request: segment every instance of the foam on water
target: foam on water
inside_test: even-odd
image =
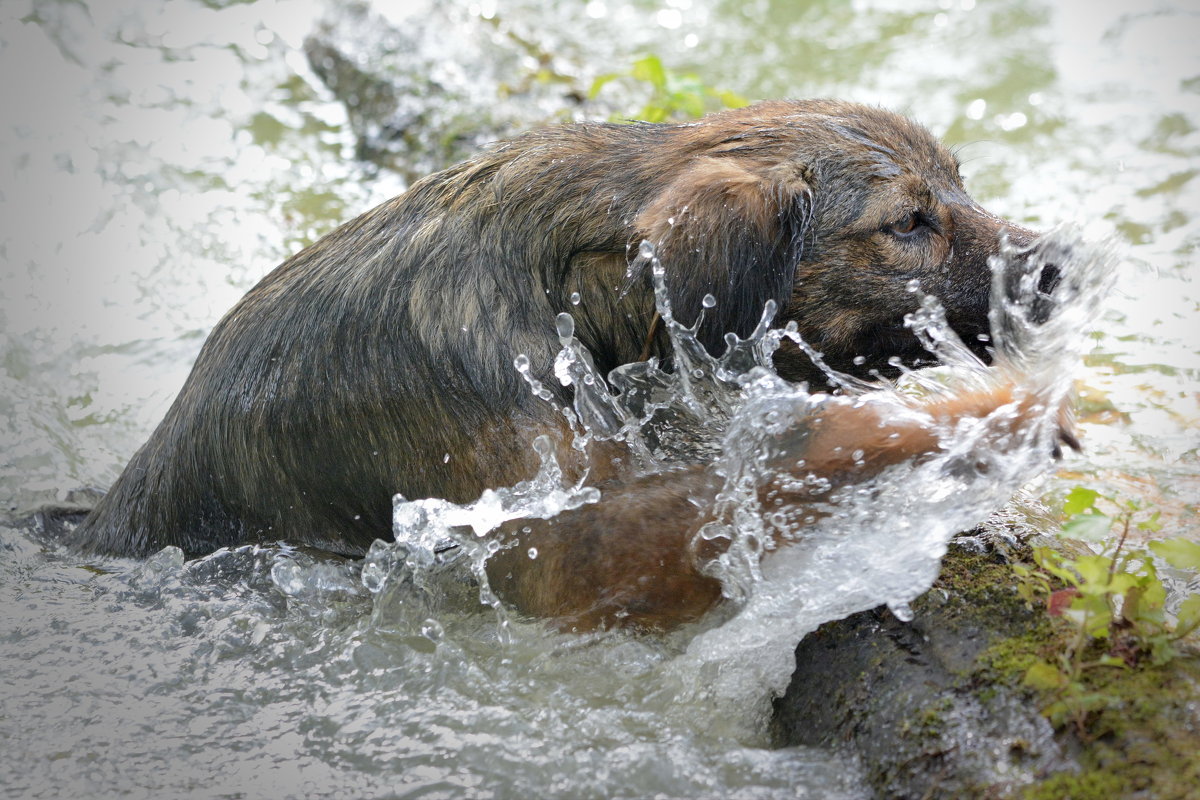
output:
[[[715,517],[698,535],[732,541],[727,551],[705,568],[721,580],[727,604],[708,626],[688,632],[678,656],[663,662],[655,680],[671,714],[703,715],[708,726],[719,720],[736,736],[750,736],[766,722],[770,699],[787,687],[795,643],[822,623],[885,603],[902,619],[912,616],[907,604],[931,586],[950,538],[982,523],[1049,465],[1075,371],[1115,271],[1112,247],[1092,242],[1074,228],[1059,228],[1023,252],[1006,245],[993,260],[992,366],[985,366],[954,335],[937,300],[912,286],[921,303],[907,321],[914,334],[943,364],[935,369],[903,370],[900,379],[870,384],[827,368],[793,325],[771,328],[775,308],[769,303],[756,330],[746,340],[727,335],[728,350],[717,359],[696,340],[699,318],[690,328],[675,320],[666,290],[666,271],[647,243],[641,247],[655,282],[657,308],[674,347],[670,369],[651,358],[600,376],[566,313],[557,319],[561,346],[553,371],[562,385],[575,387],[573,405],[561,409],[576,431],[574,446],[584,452],[595,439],[625,441],[643,473],[658,472],[686,461],[708,461],[724,480]],[[940,433],[941,451],[916,463],[899,463],[864,483],[830,491],[819,506],[762,508],[756,488],[772,477],[770,439],[830,404],[871,404],[885,420],[920,414],[916,401],[1013,384],[1015,399],[983,419],[965,419]],[[376,542],[364,565],[364,581],[378,597],[398,598],[389,588],[398,582],[430,592],[430,581],[460,558],[478,583],[481,601],[499,612],[502,631],[509,625],[500,602],[488,587],[484,566],[500,545],[490,534],[504,521],[545,518],[602,499],[594,486],[564,483],[549,440],[534,443],[543,463],[537,477],[510,487],[486,491],[475,503],[395,499],[395,543]],[[772,370],[771,357],[785,338],[797,343],[824,370],[837,393],[832,396],[781,380]],[[552,394],[532,376],[528,358],[515,361],[536,395],[552,403]],[[1062,276],[1050,297],[1037,290],[1047,264]],[[820,475],[791,478],[820,484]],[[1024,422],[1013,430],[1019,409]]]

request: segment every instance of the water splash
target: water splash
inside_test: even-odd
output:
[[[479,588],[480,603],[493,608],[499,616],[501,635],[507,630],[507,617],[500,600],[490,588],[485,566],[487,559],[500,549],[500,543],[487,535],[505,522],[516,519],[549,519],[558,514],[599,500],[600,494],[596,488],[583,485],[586,476],[574,485],[566,484],[554,454],[553,443],[545,436],[539,436],[532,445],[542,461],[536,477],[507,488],[488,489],[474,502],[460,505],[438,498],[428,498],[409,501],[399,494],[394,498],[393,523],[395,541],[389,544],[377,539],[366,555],[363,566],[363,584],[378,596],[395,596],[397,589],[410,584],[430,594],[436,593],[434,584],[450,565],[465,559]]]
[[[864,395],[859,384],[826,370],[849,397],[835,402],[870,402],[898,416],[911,412],[911,397],[937,398],[1014,382],[1018,401],[1034,403],[1035,412],[1014,430],[1017,400],[982,419],[967,419],[942,434],[942,451],[920,462],[895,465],[867,482],[835,491],[823,506],[824,517],[800,520],[758,507],[756,493],[745,489],[759,480],[754,434],[775,410],[796,415],[804,403],[830,402],[762,378],[744,383],[746,402],[731,421],[723,457],[727,495],[740,513],[725,534],[739,536],[748,544],[727,556],[745,561],[726,570],[722,579],[748,582],[738,594],[746,599],[735,621],[700,634],[675,665],[687,699],[717,702],[747,726],[762,725],[769,715],[769,697],[783,692],[791,676],[793,644],[821,624],[885,602],[900,619],[912,618],[908,603],[932,586],[950,538],[984,522],[1026,483],[1047,470],[1059,433],[1060,411],[1068,399],[1087,339],[1114,278],[1116,260],[1109,244],[1089,242],[1072,229],[1061,227],[1022,251],[1005,245],[991,263],[994,279],[991,337],[995,347],[992,367],[985,367],[953,333],[936,298],[921,296],[919,309],[906,320],[916,336],[944,365],[930,370],[903,370],[899,380]],[[766,526],[790,528],[795,543],[759,560]],[[1051,296],[1038,292],[1042,272],[1053,264],[1062,276]],[[708,676],[702,683],[689,678],[695,673]]]
[[[651,359],[600,375],[567,313],[556,320],[561,346],[553,372],[562,385],[574,387],[573,403],[559,409],[575,428],[575,448],[586,452],[592,440],[624,441],[643,474],[668,470],[682,462],[707,461],[723,480],[713,520],[698,535],[731,543],[722,555],[704,567],[723,585],[727,612],[687,642],[685,650],[661,672],[683,715],[702,708],[710,725],[716,715],[734,731],[761,729],[769,713],[769,700],[788,685],[795,643],[822,623],[886,603],[900,619],[912,618],[908,604],[932,585],[950,538],[981,523],[1049,465],[1076,367],[1114,275],[1115,259],[1110,245],[1089,241],[1073,228],[1059,228],[1024,250],[1005,244],[993,259],[992,366],[985,366],[955,335],[938,300],[913,287],[919,307],[905,320],[915,336],[943,365],[922,371],[902,368],[899,379],[870,384],[830,369],[792,324],[772,329],[775,307],[769,302],[756,329],[745,340],[729,333],[725,354],[715,358],[695,338],[704,313],[689,327],[676,321],[666,290],[665,269],[647,243],[640,253],[649,262],[657,309],[673,349],[670,369]],[[1009,384],[1015,399],[982,418],[966,418],[939,432],[942,449],[928,458],[892,466],[864,483],[843,487],[821,486],[822,475],[788,476],[825,492],[821,504],[764,508],[757,488],[776,476],[771,458],[773,438],[832,404],[870,405],[882,419],[899,420],[921,413],[916,403]],[[543,462],[537,477],[510,487],[486,491],[474,504],[458,505],[435,499],[395,500],[395,544],[375,543],[362,570],[366,587],[382,596],[399,580],[427,589],[452,547],[478,583],[480,600],[507,618],[486,577],[485,562],[501,545],[489,534],[511,519],[544,519],[601,498],[595,487],[565,483],[549,441],[542,437],[534,445]],[[797,344],[824,371],[837,394],[816,393],[780,379],[772,368],[772,356],[785,338]],[[522,355],[515,363],[536,396],[553,403],[552,394],[533,377],[530,361]],[[1048,268],[1062,276],[1050,295],[1038,289]]]

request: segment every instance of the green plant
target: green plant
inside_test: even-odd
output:
[[[605,86],[615,80],[633,81],[648,86],[651,93],[650,98],[635,116],[641,120],[652,122],[700,117],[715,106],[734,108],[746,105],[747,101],[736,93],[707,86],[695,74],[675,72],[666,68],[658,56],[649,55],[635,61],[630,71],[601,75],[594,80],[589,91],[589,98],[594,99]]]
[[[1066,517],[1061,537],[1096,544],[1100,551],[1074,556],[1052,547],[1036,547],[1033,551],[1034,565],[1013,565],[1019,579],[1018,590],[1029,605],[1043,601],[1049,614],[1064,619],[1072,628],[1065,650],[1030,666],[1024,674],[1024,684],[1050,693],[1053,699],[1044,711],[1057,726],[1071,720],[1083,734],[1088,714],[1107,705],[1108,695],[1090,690],[1086,676],[1091,669],[1132,669],[1145,664],[1162,665],[1176,656],[1179,641],[1200,628],[1200,594],[1184,599],[1173,622],[1165,610],[1167,594],[1155,563],[1155,556],[1177,568],[1200,571],[1200,544],[1179,538],[1152,541],[1145,547],[1128,546],[1128,536],[1134,529],[1153,534],[1162,529],[1158,511],[1149,513],[1139,501],[1108,498],[1091,489],[1077,487],[1068,494],[1062,508]],[[1117,511],[1106,515],[1097,505],[1102,502]]]

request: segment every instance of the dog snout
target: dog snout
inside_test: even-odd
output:
[[[1043,324],[1050,318],[1056,306],[1053,295],[1062,280],[1063,272],[1060,266],[1061,258],[1054,257],[1068,255],[1045,250],[1045,244],[1038,233],[1015,225],[1007,225],[1003,233],[1010,245],[1018,247],[1022,253],[1018,261],[1022,266],[1012,271],[1012,276],[1015,281],[1020,275],[1036,275],[1036,292],[1028,300],[1031,307],[1031,320],[1037,324]]]
[[[1039,294],[1050,295],[1061,281],[1061,269],[1055,264],[1051,263],[1047,263],[1042,266],[1041,273],[1038,284],[1038,290]]]

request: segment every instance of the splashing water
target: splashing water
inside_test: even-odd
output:
[[[940,303],[913,286],[920,306],[905,322],[942,366],[923,370],[901,369],[900,379],[870,384],[828,368],[792,324],[770,328],[776,308],[768,302],[758,326],[746,340],[728,333],[726,353],[713,358],[695,338],[701,319],[688,328],[675,320],[666,290],[665,270],[647,242],[640,253],[650,263],[657,307],[674,351],[670,370],[651,360],[622,366],[606,377],[598,374],[567,313],[557,319],[561,349],[554,366],[558,381],[574,388],[573,404],[560,409],[576,431],[574,447],[585,452],[593,439],[624,441],[643,474],[665,471],[683,462],[709,461],[725,482],[716,499],[716,515],[698,535],[732,542],[725,553],[704,568],[721,581],[728,611],[687,634],[676,657],[665,660],[657,675],[660,688],[672,694],[671,713],[704,715],[707,726],[719,719],[735,737],[764,728],[771,697],[783,693],[793,669],[793,647],[819,624],[886,603],[900,619],[912,618],[908,604],[932,585],[949,541],[957,532],[978,526],[1048,465],[1059,434],[1060,411],[1070,394],[1074,373],[1115,272],[1113,249],[1064,226],[1023,250],[1005,244],[993,259],[992,366],[987,367],[964,346],[947,324]],[[890,467],[864,483],[831,489],[817,506],[763,508],[757,488],[773,477],[770,439],[829,404],[870,404],[884,420],[912,418],[915,402],[992,389],[1012,383],[1016,399],[981,419],[966,418],[939,433],[942,449],[927,458]],[[431,593],[432,582],[454,561],[467,565],[483,603],[498,610],[501,630],[509,628],[500,602],[488,587],[485,564],[501,545],[489,534],[510,520],[543,519],[600,499],[595,487],[565,484],[550,442],[543,437],[534,444],[543,465],[533,480],[486,492],[472,504],[395,498],[395,543],[376,542],[363,565],[364,582],[382,604],[401,585]],[[771,358],[785,338],[799,345],[825,372],[838,394],[816,393],[778,378]],[[531,375],[531,363],[522,355],[515,362],[536,395],[552,403],[552,394]],[[1050,296],[1038,291],[1047,267],[1062,275]],[[800,478],[819,485],[821,476]]]

